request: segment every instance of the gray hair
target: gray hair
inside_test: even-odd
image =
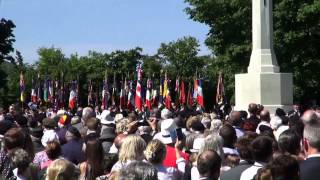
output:
[[[216,133],[214,133],[209,135],[205,138],[205,142],[204,144],[200,149],[198,153],[199,154],[200,154],[205,151],[209,150],[213,150],[213,151],[217,152],[217,153],[221,158],[223,163],[224,161],[223,143],[223,141],[222,137],[218,134]]]
[[[87,107],[83,109],[82,114],[82,121],[86,122],[86,121],[92,117],[95,117],[95,113],[93,109],[91,107]]]
[[[318,122],[316,123],[310,124],[306,124],[304,128],[303,136],[308,140],[311,147],[316,148],[319,152],[320,150],[320,123]]]
[[[211,121],[211,125],[210,130],[214,132],[218,133],[220,128],[221,128],[222,124],[222,121],[219,119],[214,119]]]
[[[27,168],[28,168],[29,165],[32,161],[31,157],[29,155],[24,149],[19,148],[15,150],[14,151],[12,154],[11,158],[12,164],[22,172]]]
[[[132,162],[125,168],[124,168],[120,171],[119,180],[156,180],[158,179],[157,175],[157,171],[153,165],[149,163],[143,162]]]

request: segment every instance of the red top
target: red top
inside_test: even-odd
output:
[[[170,146],[166,145],[166,156],[163,162],[163,165],[166,167],[173,167],[177,168],[176,162],[177,158],[176,157],[175,148]],[[187,161],[189,161],[189,154],[185,153],[181,151],[180,152],[181,157],[185,159]]]

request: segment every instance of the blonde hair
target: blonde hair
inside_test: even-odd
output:
[[[63,159],[57,159],[51,163],[47,170],[46,180],[74,180],[78,178],[78,174],[76,172],[76,168],[72,163],[67,160]]]
[[[122,119],[122,120],[116,123],[116,133],[119,134],[120,134],[126,131],[127,129],[128,121],[130,120],[126,119]]]
[[[146,160],[153,164],[161,164],[165,158],[166,156],[166,148],[164,144],[159,140],[155,139],[155,140],[150,141],[146,148],[146,151],[145,149],[144,154],[146,158]]]
[[[129,160],[143,160],[144,156],[143,153],[146,147],[146,143],[145,142],[140,136],[136,135],[129,135],[124,139],[120,149],[119,156],[119,161],[123,163],[127,162]]]

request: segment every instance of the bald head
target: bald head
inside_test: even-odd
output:
[[[313,124],[318,122],[319,120],[319,116],[316,116],[318,115],[314,112],[316,111],[311,110],[307,110],[303,115],[301,118],[304,124]]]
[[[201,177],[207,177],[215,180],[219,178],[221,165],[221,160],[220,156],[214,151],[208,150],[203,152],[198,156],[197,163],[197,168]]]
[[[268,110],[262,110],[260,114],[260,118],[262,122],[263,121],[270,122],[270,114]]]
[[[240,126],[242,122],[241,117],[241,113],[238,111],[233,111],[230,115],[228,122],[233,126]]]

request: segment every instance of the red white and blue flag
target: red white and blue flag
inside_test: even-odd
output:
[[[138,65],[137,69],[138,77],[136,88],[135,99],[135,108],[139,110],[140,112],[142,109],[142,100],[141,95],[142,89],[141,84],[142,76],[142,72],[141,65]]]
[[[197,94],[197,100],[198,104],[202,107],[204,107],[204,101],[202,87],[202,81],[203,80],[199,79],[197,85],[198,83]]]
[[[146,104],[149,110],[150,110],[152,106],[151,103],[151,90],[152,82],[150,78],[149,77],[147,81],[147,85],[146,100]]]

